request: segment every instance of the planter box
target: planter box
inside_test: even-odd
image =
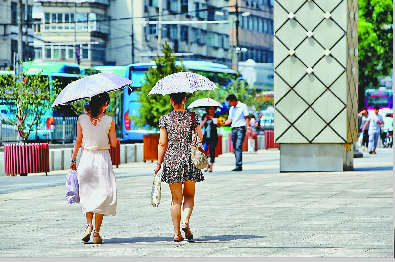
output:
[[[117,139],[117,144],[116,148],[112,148],[112,146],[109,151],[110,151],[111,161],[112,159],[112,165],[116,165],[117,169],[120,164],[120,141],[121,140]]]
[[[49,172],[49,145],[46,143],[36,143],[32,144],[8,144],[4,145],[4,155],[5,173],[8,175],[13,175],[20,174],[24,175],[30,173],[36,173]]]
[[[143,161],[145,161],[149,160],[153,161],[158,159],[158,150],[159,138],[160,134],[146,134],[148,135],[143,135],[143,143],[144,147],[143,154]]]

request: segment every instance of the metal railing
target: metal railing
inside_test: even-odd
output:
[[[51,133],[51,139],[49,139],[53,142],[72,143],[76,136],[77,132],[77,122],[78,118],[76,117],[54,117],[54,128],[52,132]]]
[[[18,134],[17,129],[15,125],[3,124],[0,121],[0,142],[14,142],[18,141]]]

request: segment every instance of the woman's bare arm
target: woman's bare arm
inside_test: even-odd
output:
[[[165,154],[167,149],[168,141],[167,131],[165,128],[161,128],[160,131],[160,135],[158,147],[158,162],[157,167],[154,172],[155,172],[156,175],[161,168],[161,163],[163,162]]]
[[[112,148],[116,148],[117,144],[117,142],[115,126],[114,120],[112,120],[108,136],[109,136],[110,145]]]
[[[77,133],[75,145],[73,151],[72,157],[72,161],[75,161],[77,157],[79,150],[82,144],[82,137],[83,139],[82,129],[79,120],[77,122]],[[73,170],[76,170],[76,164],[75,162],[71,162],[70,164],[70,168]]]

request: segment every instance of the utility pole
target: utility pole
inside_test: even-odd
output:
[[[18,0],[18,5],[17,3],[18,11],[18,56],[17,63],[18,71],[18,75],[21,75],[22,71],[23,52],[23,42],[22,38],[23,34],[22,25],[23,20],[22,13],[22,0]]]
[[[80,49],[78,46],[77,48],[76,37],[77,18],[77,0],[74,0],[74,52],[75,60],[78,65],[80,64]]]
[[[135,51],[134,34],[134,4],[133,6],[134,2],[135,1],[131,0],[131,57],[132,63],[135,63]]]
[[[238,70],[238,58],[240,50],[239,41],[239,27],[240,23],[239,18],[239,3],[238,5],[239,0],[236,0],[235,7],[235,14],[236,18],[235,23],[235,34],[236,44],[234,52],[234,63],[233,67],[237,72]]]
[[[162,1],[164,0],[159,0],[159,11],[158,24],[157,31],[158,29],[158,34],[157,49],[158,55],[159,55],[161,48],[161,37],[162,27],[161,23],[162,17]]]

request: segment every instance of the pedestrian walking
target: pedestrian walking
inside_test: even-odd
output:
[[[80,205],[85,213],[87,224],[86,228],[82,235],[82,242],[89,242],[91,234],[93,230],[93,216],[95,219],[93,241],[96,245],[102,243],[102,239],[99,233],[104,215],[116,215],[117,198],[116,183],[111,158],[109,152],[110,147],[116,147],[116,140],[115,125],[113,119],[105,114],[110,99],[108,93],[102,93],[91,98],[88,109],[88,113],[79,116],[77,124],[77,135],[70,166],[71,170],[77,170],[79,185]],[[76,159],[81,145],[83,150],[78,167],[78,170],[76,166]]]
[[[214,106],[206,108],[207,112],[202,118],[201,128],[203,129],[204,127],[203,138],[203,143],[207,144],[210,158],[209,164],[206,170],[207,171],[212,172],[213,170],[213,165],[215,161],[215,152],[218,141],[217,124],[217,122],[215,118],[214,119],[215,107],[212,107]]]
[[[227,120],[225,121],[224,125],[231,125],[232,129],[232,140],[235,154],[236,162],[236,167],[231,171],[242,171],[242,145],[247,131],[250,132],[250,127],[249,120],[248,116],[249,114],[247,106],[243,103],[237,100],[237,98],[233,93],[226,98],[231,107],[229,111],[229,115]]]
[[[199,121],[196,115],[186,110],[184,106],[186,99],[186,93],[170,93],[170,101],[174,110],[169,113],[160,117],[159,121],[160,133],[158,152],[158,162],[155,171],[156,175],[161,169],[163,164],[162,175],[162,181],[168,183],[172,197],[171,207],[170,209],[174,230],[173,242],[179,242],[184,240],[180,228],[184,231],[185,237],[189,240],[193,240],[193,235],[190,228],[190,220],[194,206],[195,188],[195,183],[203,181],[204,177],[201,170],[194,166],[192,161],[191,146],[193,133],[195,131],[201,143],[203,138]],[[180,226],[181,220],[183,224]]]
[[[366,151],[368,148],[369,137],[368,133],[369,125],[364,129],[365,122],[367,121],[368,117],[368,112],[366,108],[364,108],[358,113],[359,119],[359,136],[362,136],[361,143],[362,150]]]
[[[379,113],[379,107],[375,105],[374,109],[374,113],[370,114],[368,118],[365,122],[363,129],[363,131],[367,129],[368,126],[369,142],[368,146],[369,154],[376,154],[376,150],[378,141],[380,134],[381,125],[385,122],[383,122],[383,118]]]

